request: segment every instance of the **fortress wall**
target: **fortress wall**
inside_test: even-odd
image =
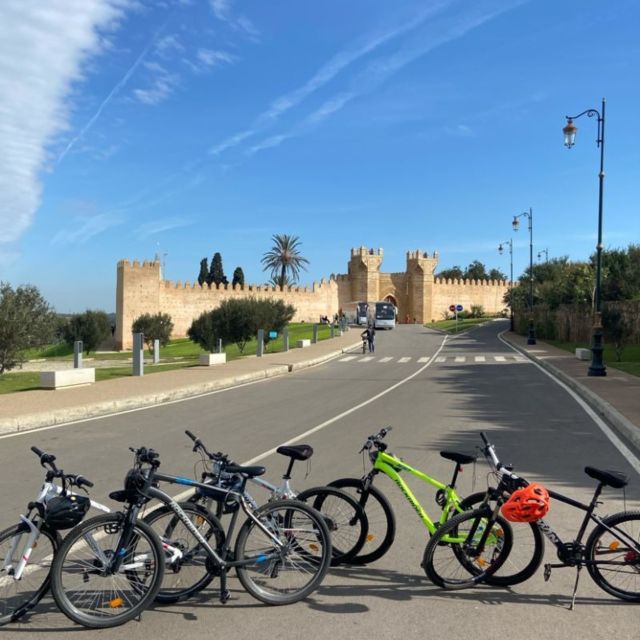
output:
[[[339,285],[336,280],[324,280],[309,287],[292,287],[282,291],[266,285],[246,285],[242,287],[222,286],[218,288],[196,283],[165,281],[160,279],[160,264],[156,262],[141,266],[137,261],[132,264],[123,260],[118,265],[117,313],[116,328],[116,349],[129,349],[132,345],[131,324],[142,313],[166,313],[170,315],[174,324],[172,338],[185,337],[192,321],[202,313],[214,309],[225,300],[252,296],[261,299],[282,299],[285,303],[293,305],[296,311],[293,321],[318,322],[321,315],[333,316],[339,309],[339,287],[350,286],[344,282]]]
[[[436,277],[433,287],[432,320],[441,320],[451,304],[461,304],[465,311],[470,311],[472,305],[481,305],[486,313],[492,314],[501,312],[505,309],[506,305],[503,301],[504,296],[510,287],[507,281],[463,280],[444,280]]]

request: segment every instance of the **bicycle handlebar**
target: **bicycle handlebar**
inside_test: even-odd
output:
[[[374,445],[379,445],[382,439],[393,429],[389,426],[381,429],[377,434],[370,435],[367,439],[359,452],[360,453],[366,450],[370,450]]]
[[[93,487],[95,484],[83,476],[78,474],[65,474],[63,470],[57,468],[55,464],[56,456],[52,454],[47,453],[35,446],[31,446],[31,451],[39,457],[42,466],[48,465],[51,469],[47,471],[47,479],[51,480],[55,478],[63,480],[63,489],[65,484],[66,483],[81,488],[84,486],[89,487]]]
[[[204,443],[189,430],[185,430],[185,433],[194,443],[193,451],[201,450],[209,459],[213,461],[226,463],[230,464],[234,463],[229,459],[228,455],[223,453],[219,451],[214,453],[208,451]]]

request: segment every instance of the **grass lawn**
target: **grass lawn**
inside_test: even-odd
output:
[[[621,370],[631,375],[640,376],[640,345],[633,345],[627,346],[623,349],[620,362],[616,362],[616,356],[614,346],[605,344],[603,358],[606,366]],[[544,341],[568,352],[575,353],[575,348],[590,348],[590,345],[582,343],[571,343],[549,340]]]
[[[424,325],[428,328],[431,328],[455,334],[469,329],[473,327],[491,320],[488,318],[467,318],[457,320],[457,328],[455,319],[434,322]]]
[[[172,340],[167,346],[161,348],[161,361],[159,365],[153,365],[148,362],[151,356],[145,348],[145,375],[161,371],[196,366],[200,354],[206,353],[200,346],[192,342],[187,338]],[[111,367],[96,367],[96,381],[100,381],[120,377],[132,376],[131,351],[105,353],[83,355],[83,362],[89,367],[94,360],[123,360],[123,366]],[[0,394],[39,389],[40,372],[21,372],[20,370],[0,376]],[[25,355],[27,360],[56,359],[73,359],[73,350],[62,343],[43,348],[29,350]],[[289,338],[290,348],[294,348],[297,341],[303,339],[312,339],[314,325],[306,323],[289,324]],[[247,355],[256,355],[256,339],[245,344],[244,354],[241,354],[236,344],[228,345],[224,348],[228,361]],[[283,351],[284,342],[281,333],[277,338],[268,342],[265,347],[266,354]],[[330,327],[326,325],[318,325],[318,340],[330,339]]]

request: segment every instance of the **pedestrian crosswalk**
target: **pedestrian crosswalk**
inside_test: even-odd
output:
[[[484,355],[452,355],[438,356],[434,358],[426,356],[417,357],[413,356],[400,356],[396,357],[388,356],[380,357],[373,355],[348,355],[339,359],[338,362],[344,363],[348,362],[367,363],[391,363],[408,364],[412,363],[417,364],[425,364],[433,360],[433,364],[452,365],[461,365],[504,364],[525,363],[530,361],[527,358],[519,354],[488,354]]]

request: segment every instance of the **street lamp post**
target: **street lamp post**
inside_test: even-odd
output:
[[[510,297],[509,301],[510,313],[510,331],[514,331],[513,297],[512,299],[513,291],[513,244],[512,239],[507,240],[499,244],[498,251],[501,256],[504,250],[504,246],[502,245],[508,244],[509,248],[510,260]]]
[[[598,208],[598,227],[596,271],[595,304],[595,310],[593,323],[592,352],[592,360],[588,372],[588,376],[606,376],[606,367],[603,360],[603,338],[601,296],[601,281],[602,251],[603,247],[602,240],[603,212],[604,164],[605,105],[605,100],[603,97],[601,112],[596,109],[588,109],[575,116],[566,116],[567,124],[563,129],[565,144],[568,148],[574,146],[577,129],[572,121],[584,115],[591,117],[597,116],[597,145],[600,151],[599,191]]]
[[[546,249],[544,249],[537,253],[537,259],[540,260],[542,255],[546,256],[545,257],[545,262],[548,262],[548,249],[544,248]]]
[[[532,231],[532,220],[533,216],[531,207],[528,212],[526,211],[518,215],[514,215],[512,225],[514,231],[518,231],[519,227],[519,218],[524,216],[528,218],[528,227],[530,238],[530,254],[529,297],[529,304],[530,310],[527,345],[535,345],[536,343],[535,329],[533,317],[533,254]]]

